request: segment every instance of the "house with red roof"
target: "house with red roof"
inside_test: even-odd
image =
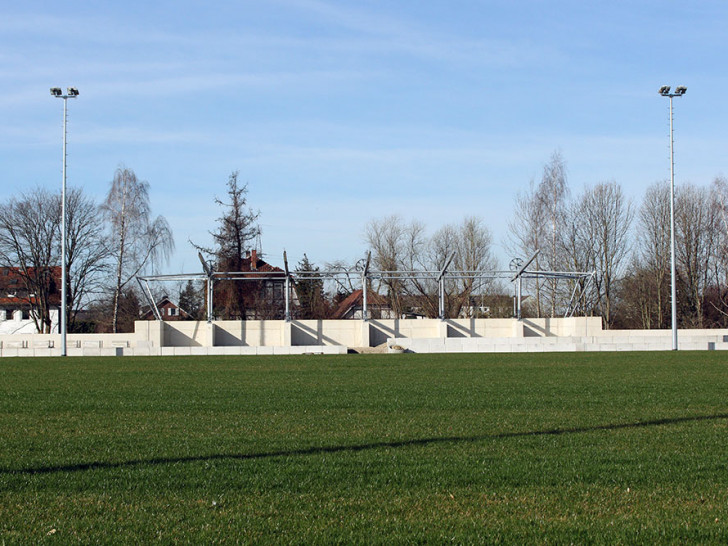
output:
[[[175,321],[186,320],[190,318],[188,313],[171,300],[168,296],[163,296],[160,300],[156,302],[156,306],[163,321]],[[156,320],[154,310],[148,306],[144,306],[141,311],[141,320]]]
[[[340,302],[332,318],[335,319],[357,319],[361,320],[363,317],[363,290],[359,289],[354,291],[348,296]],[[385,297],[373,291],[367,290],[367,318],[385,319],[396,318]]]
[[[214,312],[217,317],[222,316],[231,319],[256,320],[265,319],[283,319],[285,312],[285,271],[264,261],[255,249],[240,261],[239,271],[230,272],[234,275],[235,280],[220,280],[215,282],[214,295]],[[291,306],[296,304],[295,290],[291,290]]]
[[[61,283],[61,267],[53,267],[46,269],[45,280],[47,288],[45,295],[36,293],[30,287],[29,278],[45,277],[40,273],[30,268],[24,275],[20,268],[12,267],[0,267],[0,334],[20,334],[37,333],[40,321],[40,309],[46,304],[51,322],[50,332],[56,334],[59,330],[59,326],[61,295],[60,291]]]

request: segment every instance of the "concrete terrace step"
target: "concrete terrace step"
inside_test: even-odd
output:
[[[240,356],[253,355],[305,355],[328,354],[347,354],[348,347],[335,345],[327,346],[319,345],[311,346],[238,346],[216,347],[117,347],[93,347],[67,348],[68,357],[81,356],[197,356],[220,355]],[[4,348],[0,349],[0,356],[11,357],[61,356],[60,348],[35,348],[31,347],[23,348]]]
[[[591,336],[503,338],[438,338],[418,339],[394,338],[389,340],[389,345],[398,345],[410,352],[425,353],[472,352],[578,352],[607,351],[667,351],[672,349],[672,339],[670,335],[639,336],[621,335],[604,335],[600,336]],[[678,337],[678,349],[683,350],[728,350],[728,341],[721,335],[693,335]]]

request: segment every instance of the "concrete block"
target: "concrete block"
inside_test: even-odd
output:
[[[446,344],[446,338],[426,338],[421,340],[417,339],[411,341],[418,343],[423,341],[430,347],[434,350],[438,350],[441,352],[445,350]]]
[[[462,351],[464,344],[464,340],[460,338],[448,338],[444,340],[444,345],[446,349],[454,349]]]

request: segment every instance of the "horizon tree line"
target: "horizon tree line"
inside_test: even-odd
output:
[[[541,178],[516,195],[505,246],[513,255],[527,258],[539,250],[532,269],[550,271],[595,271],[593,281],[544,279],[526,282],[525,317],[554,317],[563,314],[575,290],[582,295],[577,302],[577,313],[602,317],[606,328],[667,328],[670,320],[669,184],[663,180],[647,188],[640,204],[635,206],[614,179],[589,185],[573,196],[564,157],[556,150],[544,165]],[[67,191],[68,330],[128,330],[139,317],[140,299],[132,280],[141,273],[168,260],[174,248],[173,234],[164,216],[152,216],[148,182],[140,180],[132,170],[120,165],[116,170],[103,203],[97,204],[76,187]],[[718,176],[708,188],[686,183],[675,186],[676,252],[680,328],[728,326],[728,180]],[[451,259],[451,270],[478,271],[497,269],[491,232],[480,217],[467,216],[458,224],[447,224],[428,236],[425,223],[393,215],[370,220],[363,231],[374,269],[385,271],[440,270]],[[60,195],[37,187],[0,205],[0,267],[18,267],[29,293],[37,295],[33,316],[38,332],[49,332],[53,268],[60,264]],[[260,240],[259,213],[247,204],[247,184],[240,184],[237,171],[228,178],[226,199],[213,198],[222,210],[209,248],[189,241],[220,270],[242,271]],[[445,316],[504,316],[510,311],[502,303],[509,289],[491,280],[465,278],[445,281]],[[433,318],[439,315],[438,285],[434,280],[393,274],[387,279],[372,282],[368,288],[382,294],[395,317],[413,312]],[[220,318],[282,318],[282,304],[260,296],[263,287],[249,281],[220,283],[215,292],[215,307]],[[330,318],[339,303],[355,290],[355,282],[310,280],[294,284],[298,304],[293,318]],[[179,304],[191,318],[200,319],[205,308],[203,287],[191,282],[177,287]],[[363,265],[336,261],[324,264],[324,269],[349,269],[356,280]],[[305,254],[296,271],[320,271]],[[94,326],[78,319],[80,309],[92,310]],[[492,302],[489,314],[475,300]]]

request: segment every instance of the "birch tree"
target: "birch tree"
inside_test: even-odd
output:
[[[542,179],[537,189],[536,196],[538,206],[541,210],[540,217],[545,223],[545,240],[541,241],[545,244],[541,250],[550,270],[562,270],[563,260],[559,250],[563,247],[560,240],[565,220],[567,199],[569,194],[565,162],[559,151],[555,151],[552,155],[550,161],[544,166]],[[559,301],[557,279],[550,279],[546,282],[548,303],[550,308],[550,317],[556,316],[556,311]]]
[[[566,223],[567,203],[569,192],[565,162],[560,152],[554,151],[548,163],[544,165],[541,181],[537,185],[532,181],[528,191],[517,195],[515,205],[514,215],[509,225],[509,248],[522,259],[526,259],[538,250],[541,250],[534,263],[536,269],[561,270],[564,263],[562,234]],[[559,299],[558,288],[556,279],[550,279],[544,282],[535,281],[536,316],[540,317],[547,313],[555,317]]]
[[[546,226],[543,215],[544,211],[540,204],[535,184],[532,180],[527,191],[518,193],[515,199],[514,214],[508,225],[509,230],[508,247],[514,258],[525,260],[531,257],[535,252],[541,248],[546,237]],[[543,312],[541,302],[541,284],[536,278],[534,282],[536,318],[540,318]],[[541,269],[540,252],[534,263],[535,270]]]
[[[153,219],[149,199],[149,183],[138,179],[133,170],[120,166],[116,171],[106,198],[102,206],[102,213],[110,228],[109,246],[114,266],[112,316],[112,331],[117,333],[119,318],[120,298],[128,283],[149,266],[156,265],[168,259],[174,248],[173,236],[165,218],[160,215]]]

